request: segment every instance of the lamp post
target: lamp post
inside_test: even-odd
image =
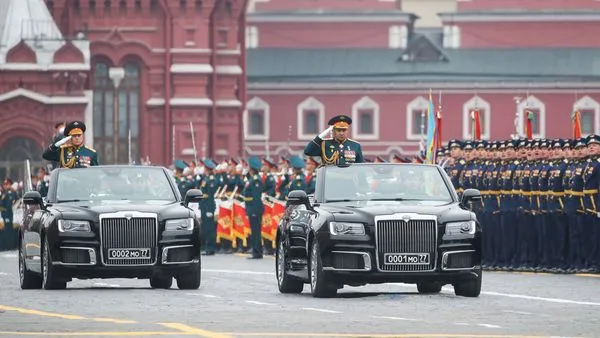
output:
[[[114,86],[113,103],[113,163],[117,163],[118,160],[119,148],[119,98],[118,100],[119,92],[119,87],[122,80],[125,76],[124,68],[114,67],[109,68],[109,76],[112,81]]]

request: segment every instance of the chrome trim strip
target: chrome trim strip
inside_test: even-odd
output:
[[[443,253],[442,258],[442,270],[445,271],[462,271],[471,270],[475,269],[478,265],[473,265],[472,267],[464,268],[446,268],[447,264],[448,256],[451,254],[467,253],[467,252],[471,253],[476,251],[474,250],[460,250],[456,251],[447,251]]]
[[[147,213],[136,211],[119,211],[121,212],[107,213],[103,213],[99,215],[99,226],[98,226],[100,241],[100,251],[101,261],[102,265],[107,266],[150,266],[155,265],[158,260],[158,242],[159,238],[158,227],[158,218],[156,213]],[[152,262],[145,264],[110,264],[106,263],[103,253],[102,223],[103,219],[120,218],[129,218],[154,218],[155,224],[155,240],[154,247],[150,248],[155,250],[155,254]]]
[[[389,215],[380,215],[374,217],[375,231],[375,255],[376,265],[377,271],[387,273],[420,273],[433,272],[437,269],[438,251],[438,221],[437,216],[433,215],[426,215],[415,213],[396,213]],[[430,221],[435,221],[435,237],[434,242],[435,248],[434,263],[433,268],[429,270],[411,271],[392,271],[384,270],[380,269],[379,258],[379,244],[377,239],[378,237],[378,221],[385,221],[390,220],[402,221],[407,220]]]
[[[363,257],[364,265],[365,269],[337,269],[333,267],[323,267],[323,270],[328,271],[371,271],[372,269],[371,259],[369,254],[365,252],[345,251],[331,251],[331,253],[348,254],[360,255]]]
[[[172,249],[181,248],[187,248],[192,247],[193,249],[193,245],[181,245],[177,246],[167,246],[163,248],[162,253],[162,260],[161,260],[163,265],[177,264],[181,264],[194,263],[196,259],[193,259],[190,261],[188,261],[168,262],[167,259],[168,250]]]
[[[53,265],[70,266],[93,266],[97,264],[97,258],[96,253],[94,248],[84,247],[76,247],[62,246],[58,248],[61,249],[67,249],[80,250],[87,251],[89,256],[90,262],[91,263],[70,263],[58,262],[54,262]]]

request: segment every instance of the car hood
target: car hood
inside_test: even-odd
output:
[[[194,217],[194,213],[179,202],[150,202],[138,201],[125,203],[122,201],[109,202],[111,201],[104,201],[99,203],[81,202],[66,203],[54,204],[52,208],[58,212],[63,219],[81,219],[97,221],[100,214],[122,212],[133,212],[156,213],[159,221],[166,219]]]
[[[324,204],[319,207],[324,211],[330,213],[335,221],[358,222],[362,222],[370,224],[374,224],[374,216],[392,215],[398,213],[413,213],[425,215],[434,215],[438,217],[438,222],[441,223],[452,221],[459,221],[473,219],[471,211],[462,209],[457,203],[437,202],[419,202],[407,201],[403,202],[391,201],[370,201],[366,202],[358,202],[353,204],[343,203],[334,203]]]

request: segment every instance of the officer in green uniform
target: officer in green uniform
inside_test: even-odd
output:
[[[3,184],[0,200],[0,209],[4,225],[4,229],[0,229],[0,250],[11,250],[17,248],[17,240],[18,238],[17,233],[13,227],[13,205],[17,199],[17,194],[12,188],[13,182],[10,178],[6,178]]]
[[[215,162],[207,158],[203,163],[207,171],[201,182],[200,187],[204,197],[200,203],[201,216],[203,233],[206,245],[203,255],[214,255],[216,251],[216,244],[217,228],[215,220],[216,203],[215,198],[215,194],[221,183],[219,178],[215,175],[214,170],[217,167]]]
[[[305,163],[303,159],[298,156],[292,156],[290,159],[290,164],[293,169],[293,178],[288,188],[288,191],[298,190],[302,190],[306,191],[306,178],[303,172],[304,166],[305,168]]]
[[[242,193],[246,208],[246,212],[249,220],[251,231],[249,244],[251,251],[250,259],[263,259],[263,250],[261,241],[262,237],[262,218],[264,211],[264,206],[261,197],[263,190],[262,180],[259,174],[259,172],[262,167],[262,162],[257,156],[252,156],[248,159],[249,171]]]
[[[331,126],[317,136],[305,147],[304,154],[308,156],[321,156],[321,164],[326,165],[341,165],[353,163],[362,163],[364,160],[360,143],[348,138],[349,128],[352,122],[351,118],[345,115],[338,115],[329,120],[328,125]],[[333,132],[333,138],[325,138],[332,130]]]
[[[84,145],[84,135],[86,128],[85,124],[80,121],[73,121],[66,125],[64,132],[65,137],[56,143],[51,144],[42,155],[45,160],[58,162],[58,168],[80,168],[99,165],[98,156],[95,150]]]

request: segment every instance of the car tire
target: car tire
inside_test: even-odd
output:
[[[42,286],[42,277],[36,273],[32,272],[33,271],[28,270],[26,263],[25,256],[25,250],[23,246],[23,241],[20,241],[19,246],[19,271],[20,285],[21,289],[40,289]]]
[[[289,294],[297,294],[302,293],[304,286],[304,282],[300,280],[294,278],[288,275],[286,268],[286,258],[284,245],[283,241],[279,240],[277,242],[277,249],[275,267],[276,265],[276,275],[278,286],[280,293]]]
[[[420,283],[417,283],[417,288],[419,293],[422,294],[433,294],[441,292],[442,286],[440,283],[434,282],[424,282]]]
[[[197,264],[177,276],[177,285],[179,289],[185,290],[198,289],[201,284],[201,264],[199,261]]]
[[[476,270],[477,277],[470,280],[458,283],[453,284],[455,291],[455,295],[459,296],[470,297],[477,297],[481,294],[482,274],[482,269]]]
[[[46,236],[44,236],[42,247],[42,257],[41,261],[42,269],[42,283],[41,287],[46,290],[50,290],[65,289],[67,282],[61,279],[57,272],[52,263],[52,258],[50,254],[49,244]]]
[[[312,296],[318,298],[325,298],[334,297],[337,293],[337,287],[333,286],[329,280],[325,270],[324,272],[321,258],[318,241],[314,239],[311,245],[311,252],[309,262],[309,276]]]
[[[165,275],[155,274],[151,276],[150,281],[150,285],[152,288],[159,289],[167,289],[171,288],[173,281],[173,277],[169,275]]]

